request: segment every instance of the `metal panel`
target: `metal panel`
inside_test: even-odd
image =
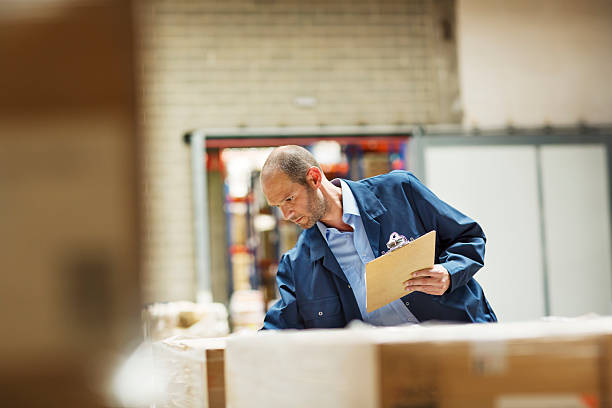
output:
[[[411,168],[443,198],[450,196],[435,185],[435,174],[444,163],[432,163],[428,151],[433,148],[465,147],[470,150],[485,147],[531,146],[535,150],[538,193],[540,249],[546,256],[542,256],[542,276],[544,283],[540,297],[544,301],[546,314],[566,315],[573,316],[590,312],[611,313],[612,272],[610,257],[612,249],[610,213],[612,215],[612,166],[612,129],[608,127],[583,127],[574,128],[510,129],[470,133],[459,131],[432,131],[422,136],[416,132],[411,144]],[[478,218],[478,213],[467,212],[481,222],[488,236],[486,264],[491,269],[491,251],[493,244],[489,221]],[[494,307],[499,303],[498,295],[489,289],[484,270],[477,275]],[[473,174],[461,177],[480,177],[478,173],[504,166],[519,167],[500,159],[493,168],[476,167]],[[505,263],[525,263],[523,253],[508,249]],[[517,303],[526,301],[525,288],[513,292]],[[493,204],[496,189],[486,186],[489,191],[486,200]],[[590,243],[590,245],[573,246],[568,250],[570,240]],[[454,179],[461,175],[458,163],[450,173]],[[464,161],[461,157],[448,157],[447,160]],[[461,193],[456,192],[457,197],[470,194],[469,190]],[[500,317],[507,321],[502,305]],[[512,278],[507,277],[507,285],[512,285]],[[532,200],[527,196],[523,196],[523,200]],[[524,176],[516,173],[518,180]]]
[[[612,297],[611,276],[609,195],[607,173],[608,166],[606,146],[602,144],[582,145],[542,146],[543,205],[546,215],[545,232],[547,239],[546,257],[550,269],[549,282],[551,310],[553,315],[574,316],[590,312],[610,313]]]
[[[536,147],[529,145],[517,146],[451,146],[429,147],[425,149],[425,166],[428,186],[443,199],[479,222],[487,236],[487,246],[485,266],[475,277],[483,287],[488,298],[500,320],[513,321],[537,318],[545,315],[544,274],[540,229],[540,216],[538,202],[538,181],[536,163]]]

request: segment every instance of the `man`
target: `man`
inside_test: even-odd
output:
[[[280,208],[284,217],[304,229],[294,248],[283,255],[278,268],[277,279],[281,298],[267,313],[263,329],[340,328],[355,318],[374,325],[387,326],[434,320],[466,322],[494,322],[497,318],[488,303],[480,286],[472,277],[484,264],[485,235],[478,224],[439,199],[408,171],[396,171],[356,182],[345,180],[328,181],[313,156],[300,146],[281,146],[272,152],[263,166],[261,175],[262,187],[269,204]],[[434,268],[417,271],[415,277],[405,282],[406,296],[370,313],[366,313],[365,264],[387,250],[386,243],[391,233],[396,232],[409,238],[416,238],[432,230],[437,230]]]

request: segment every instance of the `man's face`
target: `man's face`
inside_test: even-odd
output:
[[[303,229],[308,229],[315,225],[325,214],[326,207],[324,198],[320,190],[307,185],[303,185],[292,181],[282,171],[278,171],[262,179],[262,188],[270,206],[278,207],[282,212],[285,219],[295,223]]]

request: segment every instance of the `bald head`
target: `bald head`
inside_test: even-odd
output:
[[[291,181],[299,184],[306,185],[306,178],[308,171],[312,166],[321,168],[310,152],[302,147],[295,145],[279,146],[271,152],[263,166],[261,175],[262,179],[273,176],[279,171],[288,176]]]

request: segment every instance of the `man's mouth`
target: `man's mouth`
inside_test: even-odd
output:
[[[304,218],[304,217],[302,217],[304,216],[300,217],[293,222],[297,224]]]

